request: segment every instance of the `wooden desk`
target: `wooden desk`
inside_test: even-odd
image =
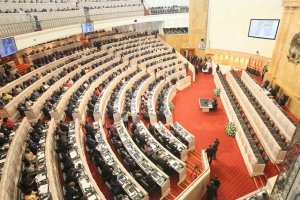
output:
[[[203,99],[199,99],[199,106],[202,110],[204,112],[208,112],[210,111],[208,110],[213,108],[211,101],[211,99],[205,98],[201,98]]]

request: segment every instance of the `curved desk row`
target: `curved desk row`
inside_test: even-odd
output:
[[[150,123],[153,124],[157,123],[156,106],[156,101],[159,93],[160,93],[164,86],[165,85],[173,79],[175,78],[179,78],[180,76],[184,76],[186,75],[186,71],[184,70],[180,70],[182,71],[178,71],[171,75],[167,77],[165,81],[160,81],[160,83],[156,85],[153,92],[150,96],[147,103],[149,118],[150,116]]]
[[[75,42],[71,44],[69,44],[52,49],[47,50],[43,52],[32,55],[27,56],[27,60],[30,64],[35,60],[42,57],[52,55],[53,53],[67,50],[73,48],[81,47],[82,45],[82,43],[80,42]]]
[[[131,111],[133,122],[135,122],[139,121],[139,106],[141,102],[141,96],[147,89],[151,83],[155,80],[155,76],[153,75],[151,76],[150,76],[138,85],[138,86],[134,92],[133,95],[131,102]]]
[[[89,49],[84,49],[69,56],[64,57],[51,63],[50,63],[32,71],[9,83],[0,89],[0,92],[1,94],[5,92],[10,92],[13,88],[27,80],[31,79],[32,76],[37,74],[41,76],[43,72],[44,74],[47,70],[51,70],[55,68],[59,68],[71,62],[80,58],[79,56],[95,49],[95,48],[90,49],[88,48]]]
[[[123,41],[116,42],[109,44],[103,45],[102,48],[108,50],[110,52],[114,52],[115,49],[121,46],[131,44],[142,41],[148,40],[152,38],[152,35],[148,35],[150,36],[142,36],[135,38]]]
[[[101,155],[105,163],[110,166],[113,170],[113,175],[116,175],[119,183],[123,186],[122,187],[127,194],[131,199],[142,200],[140,199],[146,200],[150,199],[149,198],[148,194],[136,181],[127,171],[116,157],[111,148],[107,140],[106,135],[103,129],[101,119],[100,121],[94,122],[93,125],[94,129],[98,132],[95,133],[95,137],[98,144],[96,148],[96,149]]]
[[[74,121],[69,124],[69,137],[75,136],[76,142],[69,151],[72,162],[74,163],[75,169],[80,169],[80,174],[77,180],[83,194],[85,196],[89,199],[105,199],[104,195],[103,195],[93,177],[88,166],[84,152],[83,138],[83,134],[78,120],[76,118],[75,121]]]
[[[121,115],[122,115],[125,102],[125,97],[127,90],[131,88],[132,87],[134,83],[138,81],[144,77],[146,73],[144,69],[143,71],[141,71],[130,79],[130,80],[126,82],[119,91],[117,95],[116,94],[117,98],[114,103],[114,122],[119,122],[121,119]]]
[[[24,100],[32,91],[40,87],[40,85],[41,87],[43,82],[47,82],[51,77],[59,74],[63,69],[62,67],[58,68],[54,71],[42,77],[24,90],[5,106],[0,112],[1,116],[12,117],[13,117],[18,114],[16,110],[18,106],[18,104]],[[19,84],[22,83],[20,78],[20,80]],[[82,52],[82,54],[81,57],[83,54]],[[77,58],[79,58],[78,56]],[[76,62],[75,60],[74,62]],[[62,64],[61,66],[63,66]],[[18,78],[17,80],[19,80]]]
[[[150,46],[154,44],[159,42],[159,40],[157,39],[152,38],[148,37],[146,41],[146,38],[141,39],[137,39],[132,41],[129,43],[125,44],[121,46],[111,48],[111,49],[108,51],[114,53],[120,56],[125,54],[126,56],[126,51],[131,51],[133,52],[135,50],[136,51],[134,52],[144,49],[145,46]]]
[[[44,105],[45,101],[51,97],[55,90],[56,90],[65,83],[68,79],[72,78],[77,74],[78,74],[87,67],[88,67],[96,63],[101,59],[106,58],[108,57],[105,52],[98,52],[82,58],[77,61],[73,62],[69,64],[64,68],[69,67],[70,67],[75,64],[77,64],[82,61],[89,59],[92,61],[90,62],[78,67],[76,70],[74,70],[63,77],[52,85],[46,92],[41,95],[31,108],[27,111],[25,111],[26,116],[30,119],[37,119],[41,113],[41,110]],[[63,69],[56,73],[56,74],[61,72]],[[50,74],[53,75],[53,73]]]
[[[173,155],[160,144],[150,133],[146,127],[143,122],[138,122],[136,123],[138,132],[145,137],[153,150],[158,153],[158,155],[161,159],[166,160],[168,164],[178,175],[179,184],[185,180],[186,178],[186,166],[184,162],[177,158]]]
[[[132,140],[130,136],[125,127],[123,122],[121,122],[115,124],[117,129],[118,134],[123,145],[131,157],[136,163],[140,168],[143,172],[144,171],[147,175],[150,174],[152,178],[161,189],[162,198],[167,196],[170,192],[170,181],[169,177],[153,163],[144,155],[139,148]]]
[[[68,101],[72,95],[80,86],[82,84],[92,76],[93,76],[94,72],[98,72],[103,69],[111,66],[112,64],[117,63],[118,63],[117,59],[115,59],[110,61],[107,63],[102,64],[104,65],[99,66],[85,75],[85,76],[78,81],[70,88],[68,90],[62,98],[53,112],[51,112],[51,116],[54,117],[55,120],[57,120],[61,119],[64,115],[64,110],[66,107],[68,103]],[[75,113],[74,117],[77,118]],[[81,109],[80,111],[82,111]]]
[[[124,71],[126,64],[124,64],[123,73],[120,75],[114,78],[109,84],[102,92],[104,92],[100,96],[98,100],[99,104],[96,104],[95,107],[94,119],[98,121],[99,119],[104,120],[105,118],[105,116],[107,104],[109,100],[113,90],[116,86],[122,79],[135,71],[136,71],[137,68],[135,67],[131,67],[131,68]],[[103,122],[104,124],[104,121]]]
[[[193,135],[183,127],[177,122],[173,123],[175,124],[170,124],[170,129],[173,134],[174,135],[188,147],[188,151],[191,151],[195,149],[195,136]]]
[[[137,32],[125,32],[123,33],[119,33],[106,36],[99,38],[94,38],[90,40],[90,43],[105,41],[117,39],[121,39],[122,40],[128,37],[131,37],[137,35]]]
[[[165,138],[163,140],[167,141],[166,148],[170,149],[170,151],[173,155],[177,156],[179,156],[174,154],[177,154],[173,151],[173,147],[177,153],[178,151],[180,160],[185,161],[187,160],[187,155],[188,151],[187,150],[187,146],[184,144],[173,135],[161,122],[160,120],[158,123],[154,124],[154,126],[161,138]]]
[[[0,188],[0,199],[17,199],[18,197],[19,190],[17,186],[19,181],[19,178],[21,174],[22,160],[23,155],[25,151],[26,145],[25,141],[27,138],[28,132],[31,125],[28,119],[25,116],[21,122],[15,134],[18,137],[14,137],[10,145],[5,161],[2,173],[6,175],[1,177]]]

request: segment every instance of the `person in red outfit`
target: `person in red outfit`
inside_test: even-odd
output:
[[[15,124],[16,123],[12,120],[7,119],[9,118],[3,118],[3,126],[8,129],[11,130],[13,130],[13,128]]]

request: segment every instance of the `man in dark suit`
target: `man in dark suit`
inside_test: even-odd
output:
[[[216,160],[216,154],[218,150],[218,145],[219,147],[220,142],[218,138],[216,138],[213,145],[212,144],[213,150],[213,159]]]
[[[209,145],[209,146],[206,150],[205,152],[207,153],[207,157],[208,157],[209,164],[211,164],[213,157],[213,149],[212,145]]]
[[[215,186],[213,181],[211,181],[207,186],[207,200],[213,200],[217,195],[217,190]]]

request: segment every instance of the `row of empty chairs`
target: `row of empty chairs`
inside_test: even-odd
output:
[[[268,155],[272,163],[279,163],[283,161],[285,156],[288,149],[284,136],[282,139],[279,134],[278,136],[279,131],[276,127],[274,123],[269,120],[270,118],[266,112],[264,113],[259,103],[256,99],[236,74],[235,72],[231,71],[227,75],[227,79],[243,109],[245,113],[249,120]]]
[[[236,134],[236,138],[239,148],[241,152],[249,174],[251,176],[255,176],[264,174],[264,171],[267,160],[267,157],[263,158],[261,153],[257,145],[258,141],[253,139],[255,135],[254,131],[249,129],[254,128],[250,124],[241,107],[239,103],[236,98],[236,96],[233,92],[221,71],[218,71],[214,76],[215,85],[221,89],[221,93],[220,95],[227,115],[230,121],[234,123],[237,129]]]
[[[297,125],[297,123],[293,120],[291,118],[285,111],[280,108],[274,100],[269,98],[264,91],[246,72],[242,72],[241,80],[248,86],[248,88],[256,98],[261,105],[266,111],[279,128],[281,133],[284,135],[287,140],[287,141],[291,141],[292,138],[296,131]]]

